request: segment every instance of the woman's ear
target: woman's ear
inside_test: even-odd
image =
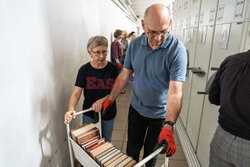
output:
[[[88,51],[88,55],[89,54],[91,58],[93,58],[90,51]]]

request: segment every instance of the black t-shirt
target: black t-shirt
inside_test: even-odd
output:
[[[209,95],[209,99],[212,104],[220,105],[219,113],[219,123],[223,129],[231,133],[232,134],[248,140],[250,140],[250,79],[250,49],[249,51],[230,56],[225,59],[222,63],[216,75],[211,87]]]
[[[81,67],[78,72],[77,77],[75,84],[75,85],[84,89],[83,91],[84,95],[83,109],[87,109],[91,107],[93,103],[109,94],[110,94],[111,91],[116,78],[118,75],[118,71],[117,69],[112,63],[108,62],[108,63],[104,68],[100,69],[96,69],[91,66],[90,62]],[[116,103],[114,100],[112,107],[110,111],[107,111],[107,113],[104,118],[102,115],[102,120],[108,120],[113,119],[116,115]],[[84,114],[93,118],[97,118],[98,114],[93,111],[91,111]]]

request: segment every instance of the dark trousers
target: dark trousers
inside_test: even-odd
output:
[[[147,156],[153,152],[158,142],[158,138],[161,130],[162,124],[164,121],[164,119],[153,119],[141,116],[130,104],[128,119],[128,135],[127,150],[126,150],[128,155],[138,162],[139,161],[140,149],[141,151],[143,144],[144,146],[144,153],[143,158],[147,157]],[[156,163],[157,159],[157,156],[153,157],[150,161],[146,163],[146,167],[154,167]]]

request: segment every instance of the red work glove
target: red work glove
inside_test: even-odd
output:
[[[165,144],[163,149],[161,153],[165,153],[167,156],[168,157],[169,157],[175,154],[176,150],[175,141],[174,142],[173,132],[172,130],[164,128],[162,128],[162,129],[159,136],[159,144],[161,145]]]
[[[117,66],[118,70],[120,70],[122,66],[121,65],[118,61]]]
[[[107,110],[110,110],[112,106],[112,102],[113,103],[111,100],[105,100],[104,104],[103,102],[102,105],[102,113],[104,117],[107,112]]]

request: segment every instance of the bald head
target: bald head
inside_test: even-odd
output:
[[[144,21],[146,21],[148,19],[171,19],[170,15],[170,11],[168,7],[162,4],[154,4],[152,5],[146,9],[145,13],[144,14]]]
[[[153,50],[159,47],[164,40],[171,25],[172,21],[171,17],[170,16],[170,11],[168,7],[162,4],[154,4],[147,8],[144,15],[144,19],[142,21],[141,19],[142,27],[143,29],[148,38],[148,43]]]

